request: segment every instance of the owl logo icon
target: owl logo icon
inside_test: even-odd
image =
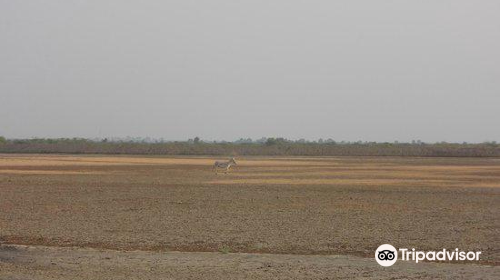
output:
[[[386,267],[391,266],[397,261],[397,252],[396,248],[389,244],[384,244],[380,246],[376,249],[375,255],[375,259],[379,265]]]

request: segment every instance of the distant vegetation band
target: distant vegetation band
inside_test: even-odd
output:
[[[412,156],[435,157],[500,157],[500,145],[495,143],[468,144],[446,143],[389,143],[355,142],[346,143],[330,142],[308,142],[304,143],[268,138],[272,140],[260,143],[237,143],[233,142],[219,143],[196,141],[147,143],[143,142],[122,142],[98,141],[83,139],[44,139],[6,140],[0,141],[0,153],[61,153],[84,154],[130,154],[153,155],[192,155],[241,156],[245,155],[280,156]]]

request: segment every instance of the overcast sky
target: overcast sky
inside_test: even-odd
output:
[[[440,0],[426,1],[383,0],[311,1],[282,0],[140,1],[107,0],[93,1],[22,1],[0,0],[0,134],[10,138],[29,137],[108,137],[140,136],[180,140],[197,136],[209,140],[233,140],[241,137],[332,138],[336,140],[390,141],[444,141],[463,142],[500,141],[500,1]]]

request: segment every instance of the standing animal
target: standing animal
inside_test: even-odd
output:
[[[213,166],[213,169],[216,174],[217,174],[219,169],[223,169],[225,174],[226,173],[227,173],[232,165],[237,165],[235,158],[232,158],[228,161],[216,161]]]

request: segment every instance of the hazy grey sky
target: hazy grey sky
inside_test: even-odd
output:
[[[162,137],[173,140],[192,138],[232,140],[241,137],[280,136],[290,138],[383,141],[420,139],[424,141],[469,141],[500,140],[500,1],[440,0],[427,1],[381,0],[354,1],[235,0],[217,1],[110,1],[22,1],[0,0],[0,134],[9,137],[80,137],[139,136]]]

